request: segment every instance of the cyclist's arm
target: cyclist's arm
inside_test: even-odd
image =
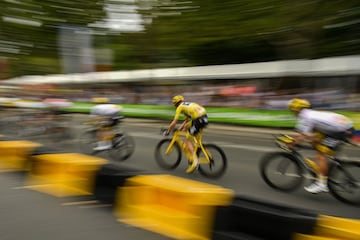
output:
[[[175,117],[170,124],[167,131],[166,130],[166,135],[169,135],[172,130],[173,130],[177,123],[177,119]]]
[[[187,126],[190,120],[190,118],[186,118],[183,122],[179,128],[182,132],[183,131],[187,130]]]
[[[292,147],[297,146],[295,145],[299,145],[305,142],[310,142],[308,141],[312,142],[313,140],[312,136],[302,132],[298,132],[290,137],[294,138],[292,139],[294,140],[290,143],[288,144]]]
[[[181,108],[179,106],[176,110],[175,115],[173,119],[168,128],[168,129],[165,134],[168,135],[169,135],[172,130],[173,130],[176,125],[178,120],[180,117],[181,112]]]
[[[297,123],[295,127],[296,134],[293,135],[295,136],[292,136],[294,140],[290,145],[290,146],[294,146],[299,145],[305,142],[309,142],[313,143],[315,139],[313,135],[313,132],[314,124],[312,120],[308,118],[302,117],[304,118],[299,118]]]

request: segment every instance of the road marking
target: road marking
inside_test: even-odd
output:
[[[91,200],[89,201],[83,201],[69,202],[63,203],[60,205],[65,206],[81,205],[92,204],[96,204],[100,202],[96,200]]]
[[[17,190],[20,189],[28,189],[31,187],[27,186],[20,186],[16,187],[11,188]]]
[[[100,208],[111,207],[114,205],[110,204],[95,204],[97,205],[82,206],[78,207],[81,208],[85,209],[92,208]]]
[[[224,142],[215,142],[215,144],[220,146],[223,147],[239,149],[247,150],[251,151],[264,152],[269,152],[279,150],[276,148],[271,147],[257,146],[248,145],[238,144],[231,144]]]

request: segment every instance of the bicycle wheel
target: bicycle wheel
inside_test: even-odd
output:
[[[114,138],[113,141],[113,147],[109,152],[110,157],[115,160],[123,161],[128,159],[134,153],[135,147],[135,142],[133,138],[129,135],[124,133],[117,133]]]
[[[288,192],[292,191],[298,188],[302,184],[304,180],[303,175],[303,169],[297,159],[292,155],[288,153],[282,152],[275,152],[267,154],[261,159],[260,164],[260,170],[261,176],[265,183],[271,187],[278,190]]]
[[[79,139],[79,143],[80,151],[85,154],[92,155],[94,152],[93,148],[97,146],[97,143],[96,130],[90,130],[81,134]]]
[[[330,169],[328,179],[328,185],[330,193],[338,200],[348,204],[355,205],[360,205],[360,162],[340,162],[339,164],[333,165]]]
[[[171,141],[171,139],[162,139],[157,145],[155,149],[155,159],[159,166],[165,169],[172,170],[170,169],[175,169],[180,163],[182,155],[181,149],[179,145],[175,143],[172,147],[172,150],[167,154],[166,155],[166,150],[168,147]]]
[[[205,159],[205,155],[203,151],[200,149],[198,149],[197,154],[200,162],[198,171],[204,176],[210,178],[217,178],[221,177],[224,173],[227,167],[227,160],[226,156],[224,152],[221,148],[214,144],[204,144],[204,147],[207,153],[210,157],[210,162],[203,162],[202,159]]]

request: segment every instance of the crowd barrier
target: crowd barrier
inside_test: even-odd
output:
[[[232,190],[219,186],[169,175],[148,172],[112,164],[105,159],[78,153],[64,152],[54,149],[49,149],[35,142],[4,139],[0,139],[0,166],[7,171],[25,171],[27,176],[24,182],[25,186],[34,190],[57,197],[91,196],[100,201],[111,203],[113,208],[113,216],[119,221],[161,234],[174,239],[257,240],[360,240],[360,221],[323,215],[302,209],[299,209],[235,195]]]
[[[1,138],[0,143],[0,159],[1,157],[0,165],[0,171],[23,171],[28,169],[28,158],[31,153],[38,147],[42,146],[41,144],[34,142],[22,140],[12,140],[5,138]]]
[[[212,226],[214,219],[214,214],[217,206],[225,206],[230,204],[234,194],[232,190],[209,184],[169,175],[140,175],[127,179],[124,186],[118,190],[118,199],[115,206],[115,214],[120,221],[156,232],[177,239],[210,239]]]
[[[39,191],[45,192],[49,194],[62,197],[93,195],[95,186],[94,185],[96,175],[102,165],[107,163],[107,160],[100,158],[77,153],[48,153],[44,154],[31,155],[31,160],[32,166],[27,177],[26,184],[29,188]]]

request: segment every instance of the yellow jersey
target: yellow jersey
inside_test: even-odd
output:
[[[200,105],[196,103],[190,102],[182,102],[176,109],[174,119],[178,120],[179,119],[181,114],[183,114],[187,117],[193,120],[194,120],[207,114],[205,108]]]

